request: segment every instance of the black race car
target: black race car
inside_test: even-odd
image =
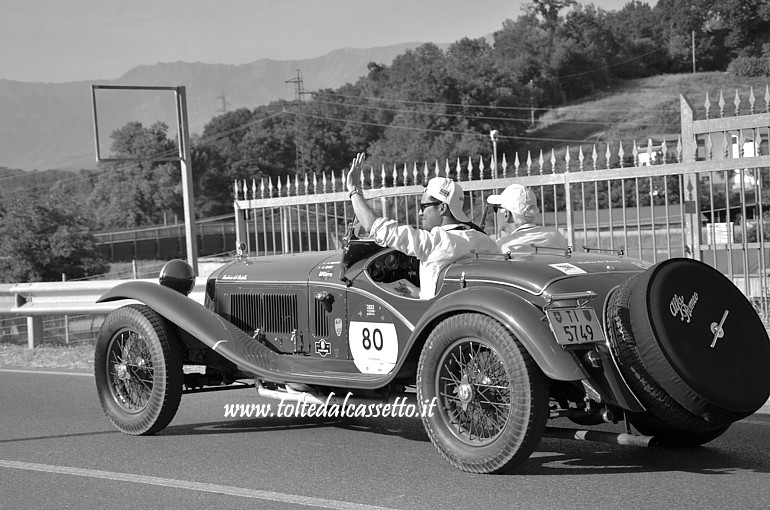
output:
[[[159,432],[172,420],[183,393],[253,384],[260,395],[321,408],[362,406],[379,411],[400,402],[414,403],[432,443],[452,465],[470,472],[488,473],[510,470],[528,458],[544,435],[647,445],[697,446],[718,437],[734,422],[752,414],[767,401],[770,389],[770,344],[763,322],[738,288],[712,267],[691,259],[671,259],[655,264],[603,252],[576,253],[534,246],[520,254],[475,254],[446,268],[434,299],[418,300],[418,265],[416,259],[356,237],[351,229],[342,251],[261,257],[241,255],[212,274],[206,284],[204,305],[187,297],[196,278],[185,261],[170,261],[161,273],[160,283],[133,281],[119,284],[100,298],[100,302],[128,299],[141,301],[115,309],[104,322],[96,348],[95,371],[98,394],[106,415],[124,434],[143,435]],[[625,420],[626,432],[616,433],[545,426],[549,419],[566,417],[583,427]],[[184,373],[183,366],[200,365],[198,373]]]

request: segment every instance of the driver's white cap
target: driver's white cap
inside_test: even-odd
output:
[[[434,177],[429,180],[427,186],[426,190],[429,195],[439,201],[448,205],[450,211],[457,220],[465,223],[470,222],[470,218],[463,212],[464,196],[462,187],[457,183],[446,177]]]

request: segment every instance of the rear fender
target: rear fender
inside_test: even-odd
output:
[[[580,366],[572,356],[558,345],[542,312],[529,302],[505,290],[487,287],[476,287],[462,290],[441,298],[423,316],[416,326],[409,345],[421,344],[425,341],[435,325],[446,317],[460,313],[474,312],[490,316],[508,328],[529,353],[546,376],[554,380],[573,381],[587,378]]]

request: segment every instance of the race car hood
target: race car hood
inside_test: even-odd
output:
[[[645,261],[637,259],[604,254],[582,253],[564,254],[538,252],[540,253],[512,254],[508,260],[505,256],[488,257],[481,255],[477,258],[462,259],[451,266],[446,273],[446,279],[463,279],[468,282],[475,281],[494,282],[511,285],[533,294],[540,294],[552,283],[565,279],[574,279],[583,280],[587,278],[597,279],[599,275],[617,274],[618,278],[622,280],[642,271],[651,265]]]
[[[222,267],[210,276],[218,281],[229,282],[279,282],[283,283],[296,282],[307,282],[311,272],[328,260],[338,261],[340,257],[340,252],[335,251],[276,255],[248,258],[234,261]]]

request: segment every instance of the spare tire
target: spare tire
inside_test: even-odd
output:
[[[691,259],[678,258],[666,260],[631,278],[614,290],[607,302],[606,313],[610,343],[616,353],[619,367],[628,384],[653,417],[678,431],[700,433],[720,429],[755,412],[765,403],[770,395],[770,341],[764,326],[751,304],[731,281],[712,267]]]

